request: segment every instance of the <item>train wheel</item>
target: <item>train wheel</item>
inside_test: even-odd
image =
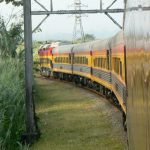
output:
[[[74,82],[76,85],[80,83],[80,80],[78,76],[75,76],[74,78]]]

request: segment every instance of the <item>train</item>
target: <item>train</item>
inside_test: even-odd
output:
[[[124,17],[124,25],[123,30],[112,37],[104,40],[98,40],[87,43],[53,47],[54,46],[42,46],[39,51],[41,74],[45,76],[55,76],[53,77],[66,80],[73,81],[77,84],[82,84],[83,86],[87,86],[96,90],[101,93],[107,97],[110,97],[113,101],[121,106],[123,114],[123,122],[125,127],[127,124],[127,128],[128,144],[129,150],[150,150],[150,27],[150,0],[144,0],[140,1],[136,0],[124,0],[126,9]]]
[[[122,110],[123,116],[123,124],[126,130],[126,107],[127,99],[126,76],[126,48],[124,40],[123,31],[121,31],[111,38],[106,39],[102,40],[98,40],[77,44],[64,45],[60,46],[52,44],[46,44],[41,46],[38,51],[39,57],[39,61],[41,74],[48,77],[53,76],[54,78],[58,78],[62,80],[66,80],[75,82],[75,84],[80,84],[87,87],[92,88],[97,91],[104,95],[108,98],[111,98],[114,102],[116,104],[120,106]]]

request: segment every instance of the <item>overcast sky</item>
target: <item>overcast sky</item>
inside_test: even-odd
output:
[[[68,15],[52,15],[41,25],[42,32],[34,34],[34,39],[39,40],[61,39],[73,40],[72,39],[74,23],[75,21],[74,16]],[[86,15],[83,15],[82,21],[85,34],[93,34],[98,39],[106,38],[111,36],[115,34],[120,30],[106,15],[102,14],[90,14]],[[60,10],[65,9],[69,10],[70,9],[74,9],[74,7],[70,5],[72,5],[74,1],[75,0],[53,0],[53,4],[54,10]],[[10,15],[12,11],[15,13],[21,10],[23,8],[14,8],[14,7],[10,5],[6,5],[5,3],[1,3],[0,6],[0,13],[5,19],[9,18]],[[99,9],[100,5],[100,0],[81,0],[83,4],[87,5],[89,6],[82,9]],[[44,16],[34,16],[32,17],[33,29],[37,25]],[[119,14],[111,14],[122,26],[122,19],[123,14],[121,13]],[[48,10],[50,7],[50,0],[39,0]],[[123,8],[123,0],[118,0],[118,2],[111,8]],[[32,10],[42,10],[42,8],[40,7],[32,0]],[[109,6],[113,0],[103,0],[103,8],[105,8]]]

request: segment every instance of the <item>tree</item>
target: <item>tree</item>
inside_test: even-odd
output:
[[[0,4],[2,2],[6,2],[8,5],[8,3],[12,3],[13,5],[18,6],[23,5],[23,0],[0,0]]]
[[[11,28],[7,29],[4,21],[1,17],[0,19],[0,56],[3,57],[15,57],[17,53],[16,54],[16,50],[18,46],[22,41],[22,36],[21,36],[23,31],[22,28],[22,23],[15,23],[17,24],[13,23],[11,24]]]
[[[74,42],[75,44],[79,43],[92,41],[96,39],[95,38],[94,35],[90,34],[85,34],[84,37],[84,42],[83,39],[80,38],[78,39]]]
[[[85,38],[84,36],[86,42],[87,41],[91,41],[95,40],[95,39],[94,35],[90,34],[85,34]]]

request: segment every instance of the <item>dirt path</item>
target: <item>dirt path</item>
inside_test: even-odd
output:
[[[71,84],[37,78],[36,79],[36,110],[37,114],[40,119],[39,127],[40,127],[42,133],[41,137],[38,142],[34,144],[31,148],[31,150],[126,150],[126,135],[123,130],[122,124],[121,113],[113,106],[106,100],[86,90],[77,87]]]

